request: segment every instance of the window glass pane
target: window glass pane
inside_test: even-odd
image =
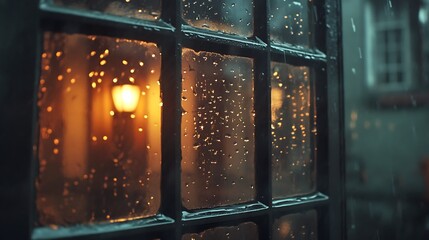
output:
[[[253,35],[253,0],[219,0],[215,1],[197,0],[182,0],[182,16],[186,23],[194,27],[233,34],[243,35],[241,36],[249,37]]]
[[[273,240],[317,240],[317,214],[315,210],[312,210],[307,212],[287,215],[275,220],[273,228]]]
[[[183,74],[182,87],[182,106],[183,110],[182,123],[182,190],[183,204],[187,209],[208,208],[223,205],[233,204],[253,200],[255,194],[254,183],[254,130],[253,107],[253,60],[248,58],[229,56],[208,52],[196,52],[190,49],[184,49],[182,67]]]
[[[206,230],[200,233],[195,233],[187,234],[183,235],[182,240],[258,240],[258,229],[256,224],[251,222],[246,222],[248,223],[243,223],[237,226],[227,227],[219,227]]]
[[[115,15],[133,18],[148,20],[156,20],[160,18],[161,12],[161,0],[98,0],[48,0],[48,1],[60,6],[70,7],[76,9],[81,9],[105,13]]]
[[[312,0],[270,0],[270,9],[271,13],[269,17],[270,31],[271,41],[282,44],[285,43],[306,47],[310,46],[313,33],[313,26],[312,13],[310,10],[312,7]]]
[[[271,98],[272,124],[271,123],[272,135],[273,198],[287,197],[312,193],[315,189],[315,163],[312,145],[313,141],[312,139],[316,133],[316,128],[312,129],[312,119],[313,115],[311,111],[312,98],[310,92],[311,88],[309,67],[294,66],[282,63],[272,62]],[[314,115],[313,121],[315,126],[316,119]]]
[[[58,34],[49,32],[44,34],[44,51],[42,55],[41,77],[38,95],[39,119],[38,153],[39,165],[39,175],[37,181],[37,207],[40,225],[60,225],[104,221],[119,221],[157,214],[160,200],[160,124],[161,108],[159,80],[161,59],[160,52],[155,44],[143,42],[97,36]]]

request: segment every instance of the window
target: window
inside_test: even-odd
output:
[[[421,26],[422,35],[422,39],[427,39],[429,35],[428,24],[429,24],[428,20],[429,16],[429,2],[427,1],[423,1],[422,5],[419,11],[419,20],[422,27]],[[422,45],[423,53],[423,57],[422,55],[423,61],[422,65],[423,67],[423,80],[425,84],[429,84],[429,67],[426,66],[429,66],[429,45],[427,41],[423,41]]]
[[[417,68],[412,64],[416,64],[416,57],[413,51],[409,51],[411,48],[412,37],[409,26],[413,22],[408,9],[413,7],[406,2],[400,1],[391,1],[388,5],[377,1],[368,1],[365,19],[365,24],[368,28],[366,39],[367,46],[366,51],[369,60],[366,65],[367,71],[367,82],[370,89],[374,91],[389,92],[409,90],[417,86],[420,81],[419,76],[416,72],[411,70]]]
[[[47,1],[28,6],[12,5],[18,16],[32,16],[34,21],[25,21],[25,39],[39,39],[26,53],[18,52],[14,58],[27,61],[11,62],[13,69],[32,66],[37,70],[31,73],[24,72],[22,82],[7,81],[11,87],[19,89],[19,97],[12,94],[11,106],[24,109],[24,116],[11,111],[5,121],[20,117],[18,122],[10,121],[10,128],[25,132],[21,135],[8,130],[6,135],[18,140],[22,138],[35,140],[16,141],[25,145],[29,155],[18,153],[18,145],[10,147],[5,156],[19,159],[28,173],[17,176],[5,174],[32,191],[23,200],[11,204],[12,210],[27,212],[9,220],[19,229],[30,229],[21,233],[11,228],[11,235],[20,239],[89,239],[93,238],[116,239],[289,239],[299,235],[306,239],[342,239],[341,223],[342,219],[341,156],[342,108],[340,72],[341,50],[339,43],[339,2],[334,0],[312,1],[167,1]],[[17,87],[29,82],[37,87]],[[284,15],[280,9],[290,9]],[[33,120],[27,112],[36,114]]]

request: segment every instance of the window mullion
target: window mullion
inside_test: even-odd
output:
[[[270,73],[271,63],[271,53],[269,30],[269,10],[270,2],[267,0],[265,1],[254,1],[255,15],[254,23],[255,29],[255,35],[268,45],[265,52],[261,54],[256,54],[255,58],[254,87],[255,132],[255,175],[257,195],[257,200],[269,207],[266,215],[261,217],[259,224],[259,239],[271,239],[272,231],[272,175],[271,152],[271,133],[270,128],[271,116],[270,83],[271,77]]]
[[[36,165],[33,160],[33,130],[36,104],[35,83],[39,73],[39,62],[38,58],[40,38],[37,29],[39,17],[38,10],[38,1],[25,2],[15,1],[0,7],[0,26],[3,36],[0,40],[2,61],[0,61],[1,84],[0,103],[1,138],[0,151],[2,158],[2,200],[6,205],[2,208],[5,216],[1,222],[2,228],[2,238],[29,239],[33,228],[34,212],[34,178]]]
[[[326,26],[330,26],[326,29],[326,40],[327,66],[326,73],[327,78],[325,83],[327,87],[326,97],[327,105],[326,113],[328,122],[326,124],[327,130],[327,160],[329,165],[328,184],[328,194],[330,199],[329,208],[329,227],[323,228],[323,238],[329,233],[329,239],[335,240],[346,239],[346,237],[343,225],[345,222],[345,204],[343,200],[345,195],[344,186],[345,179],[344,168],[344,119],[344,110],[343,81],[342,77],[343,73],[343,66],[341,36],[342,23],[341,22],[341,0],[325,0]]]
[[[172,239],[180,240],[182,233],[182,222],[181,179],[181,88],[181,63],[182,59],[181,48],[182,43],[181,28],[180,0],[164,0],[162,4],[162,17],[175,27],[174,37],[170,39],[164,37],[162,47],[162,62],[161,91],[163,104],[162,119],[162,130],[161,134],[162,142],[162,165],[161,169],[162,173],[161,186],[161,212],[174,219],[175,221],[173,228],[163,233],[163,239]]]

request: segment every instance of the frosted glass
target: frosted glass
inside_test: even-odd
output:
[[[282,44],[286,43],[303,47],[309,47],[310,45],[313,33],[312,6],[313,5],[312,0],[270,0],[270,15],[269,20],[271,41]]]
[[[208,52],[196,52],[190,49],[184,49],[182,65],[183,76],[182,83],[182,146],[182,197],[183,205],[189,209],[208,208],[244,202],[253,200],[255,195],[254,182],[254,131],[253,108],[253,59],[224,55]]]
[[[318,240],[317,227],[317,213],[314,209],[303,213],[300,213],[287,215],[275,220],[273,227],[273,240]]]
[[[160,165],[161,157],[160,134],[161,105],[159,81],[161,60],[160,52],[155,44],[146,42],[76,34],[60,34],[46,32],[44,36],[44,42],[41,66],[41,75],[38,94],[39,122],[38,148],[39,172],[36,183],[37,189],[37,208],[39,225],[65,225],[105,221],[121,221],[157,214],[160,202]],[[132,112],[120,112],[114,106],[112,96],[112,87],[127,84],[140,88],[140,96],[136,110]]]
[[[127,17],[148,20],[156,20],[160,18],[161,12],[161,0],[50,0],[55,4],[61,6],[77,9],[87,10],[101,12],[108,14]]]
[[[200,0],[182,0],[182,16],[186,23],[194,27],[214,31],[218,31],[231,34],[241,35],[247,37],[253,36],[253,30],[254,26],[253,21],[253,0],[218,0],[214,1]]]
[[[200,233],[192,233],[183,235],[182,240],[258,240],[258,229],[256,224],[251,222],[246,222],[248,223],[243,223],[237,226],[227,227],[219,227],[206,230]]]
[[[309,68],[273,62],[271,65],[272,69],[271,92],[271,117],[272,121],[271,125],[272,137],[272,162],[273,172],[272,176],[273,186],[273,198],[278,198],[309,194],[315,190],[315,163],[312,152],[316,150],[312,148],[312,139],[317,132],[315,127],[316,123],[316,118],[312,119],[311,109],[312,99],[310,92],[311,88]]]

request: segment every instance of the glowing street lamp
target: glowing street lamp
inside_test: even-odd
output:
[[[125,84],[123,85],[118,85],[113,87],[112,90],[112,94],[113,102],[115,107],[118,112],[126,112],[130,113],[135,111],[138,105],[140,96],[140,89],[137,85]]]

